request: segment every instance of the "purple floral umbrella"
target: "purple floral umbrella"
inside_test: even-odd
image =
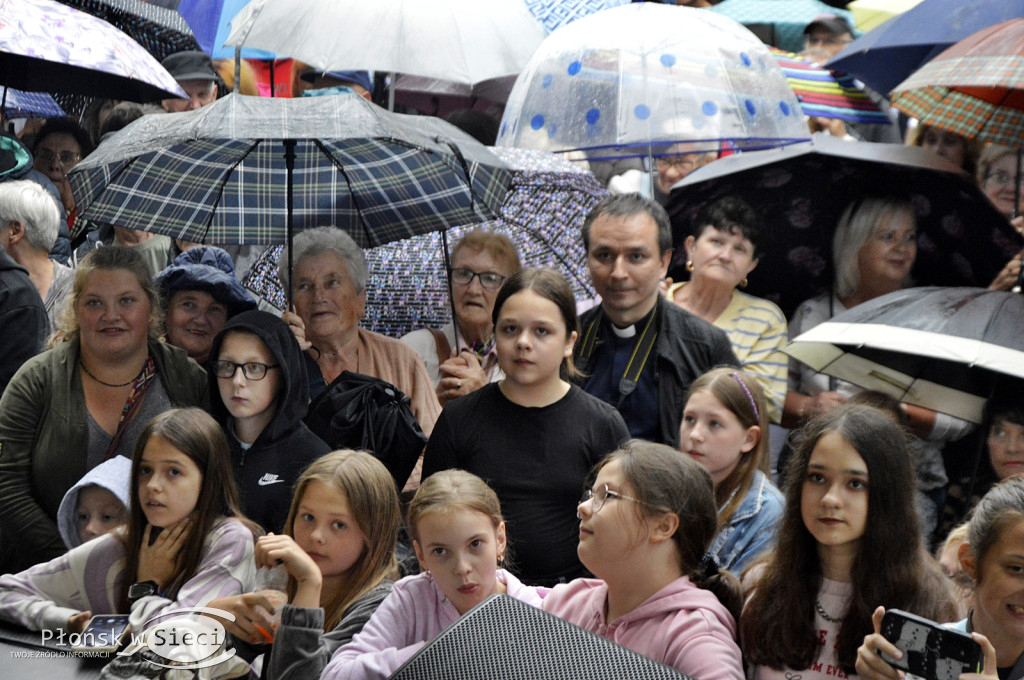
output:
[[[587,271],[580,230],[585,216],[607,192],[591,174],[570,162],[545,152],[512,148],[492,148],[493,152],[515,171],[498,220],[449,230],[447,237],[452,245],[465,233],[475,228],[486,228],[506,234],[517,244],[524,266],[549,266],[558,269],[570,282],[578,299],[595,297]],[[367,308],[361,324],[364,328],[394,337],[425,327],[440,327],[451,319],[441,234],[435,232],[365,250],[370,272],[367,288]],[[269,248],[254,264],[243,282],[251,290],[279,308],[284,308],[284,296],[276,270],[281,246]]]
[[[26,91],[60,92],[144,102],[176,96],[187,96],[174,79],[144,47],[105,21],[52,0],[0,0],[0,84]]]

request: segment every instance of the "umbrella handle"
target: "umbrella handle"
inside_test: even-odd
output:
[[[1020,294],[1024,288],[1024,255],[1022,255],[1019,269],[1015,285],[1011,288],[1011,292]]]

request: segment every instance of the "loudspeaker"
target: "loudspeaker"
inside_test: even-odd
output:
[[[498,594],[490,597],[472,609],[412,657],[391,676],[391,680],[577,680],[694,680],[671,668],[504,594]]]

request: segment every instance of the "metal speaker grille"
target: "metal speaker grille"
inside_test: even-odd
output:
[[[551,680],[563,679],[614,680],[694,680],[688,676],[581,628],[506,595],[494,595],[471,610],[411,658],[391,676],[391,680]]]

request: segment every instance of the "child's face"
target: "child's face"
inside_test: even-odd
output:
[[[1024,472],[1024,426],[1013,423],[1003,419],[997,419],[991,427],[986,441],[992,466],[999,480],[1007,479],[1011,476]]]
[[[821,436],[811,454],[801,492],[801,511],[804,524],[819,544],[819,548],[846,549],[856,552],[866,527],[868,511],[868,468],[862,457],[838,432],[830,431]]]
[[[121,526],[126,522],[127,516],[126,508],[112,491],[96,485],[90,485],[80,491],[76,508],[76,524],[80,539],[84,543],[109,532]]]
[[[344,493],[335,487],[318,481],[311,481],[306,487],[298,506],[293,527],[293,536],[296,542],[316,563],[325,578],[345,576],[358,561],[365,549],[366,539],[354,516]]]
[[[417,528],[419,539],[414,542],[414,548],[422,569],[429,572],[440,590],[461,615],[493,594],[506,591],[504,585],[497,581],[496,573],[499,556],[504,554],[506,543],[504,523],[495,528],[490,518],[482,512],[465,509],[457,509],[450,512],[429,512],[420,519]]]
[[[559,379],[559,369],[565,359],[572,356],[576,333],[567,334],[567,328],[557,305],[527,288],[507,298],[501,308],[495,330],[498,361],[509,382],[521,387],[542,386]]]
[[[709,391],[702,390],[694,393],[686,403],[680,428],[680,448],[708,470],[716,487],[732,473],[739,463],[743,455],[753,450],[759,441],[760,428],[756,426],[744,428],[734,413],[728,409]]]
[[[202,473],[193,460],[160,437],[152,436],[146,444],[140,461],[137,492],[143,512],[149,524],[163,528],[172,526],[192,513],[197,503],[203,480]]]
[[[276,411],[275,404],[281,380],[281,367],[269,368],[261,380],[253,380],[246,378],[242,368],[238,367],[231,378],[218,378],[218,385],[221,398],[230,414],[237,420],[259,422],[264,427],[269,423]],[[232,332],[223,339],[216,359],[241,364],[256,363],[274,367],[277,363],[265,344],[256,336],[250,333]]]
[[[970,547],[965,545],[961,549],[961,562],[968,575],[975,579],[973,626],[976,631],[990,637],[995,635],[1002,639],[1024,640],[1024,565],[1024,519],[1006,524],[980,564],[964,557],[970,557]]]
[[[578,505],[577,512],[581,519],[578,552],[581,561],[596,577],[605,578],[611,575],[620,567],[628,570],[637,557],[634,549],[643,543],[643,538],[650,530],[638,512],[635,501],[608,495],[598,511],[594,511],[596,496]],[[622,472],[620,460],[614,460],[601,468],[591,489],[596,495],[606,484],[609,491],[615,494],[635,498],[635,491]]]

